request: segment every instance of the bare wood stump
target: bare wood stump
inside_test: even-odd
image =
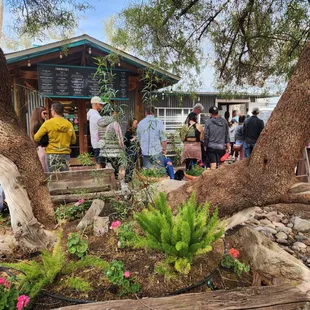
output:
[[[77,229],[80,230],[84,229],[93,224],[94,220],[94,218],[98,216],[100,214],[104,207],[104,201],[97,199],[95,199],[92,203],[91,207],[88,210],[85,215],[82,219],[77,226]]]
[[[109,217],[103,217],[95,216],[93,220],[93,225],[94,235],[98,236],[103,235],[107,233],[109,228]]]
[[[24,250],[29,251],[35,251],[44,248],[51,248],[56,240],[55,236],[50,232],[46,231],[33,215],[32,206],[25,189],[21,181],[22,179],[20,174],[15,164],[6,157],[0,154],[0,182],[5,193],[7,202],[11,217],[11,224],[14,235],[18,245]]]
[[[100,302],[59,308],[57,309],[76,310],[80,309],[87,310],[100,310],[104,309],[117,310],[135,310],[156,309],[175,310],[173,309],[198,310],[204,309],[213,310],[239,310],[254,309],[283,310],[310,309],[310,297],[289,285],[283,285],[279,286],[257,287],[251,287],[240,290],[235,290],[227,291],[223,290],[196,294],[187,294],[175,296],[158,298],[150,298],[135,300],[119,300]]]

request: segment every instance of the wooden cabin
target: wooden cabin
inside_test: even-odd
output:
[[[78,155],[85,152],[91,152],[89,129],[86,118],[87,111],[91,108],[90,102],[91,96],[100,95],[98,79],[94,74],[97,70],[96,57],[105,56],[112,53],[118,56],[119,62],[112,70],[116,78],[114,85],[117,91],[116,96],[113,100],[124,109],[124,118],[121,125],[124,129],[130,116],[141,120],[144,116],[144,104],[142,96],[142,91],[145,86],[144,82],[141,78],[143,70],[148,68],[154,70],[155,74],[162,77],[155,87],[159,89],[177,83],[180,77],[158,68],[136,57],[115,48],[85,34],[80,36],[16,52],[6,54],[7,63],[12,81],[12,91],[15,110],[29,132],[29,124],[31,113],[36,106],[45,106],[49,112],[52,101],[62,102],[65,109],[64,117],[73,123],[77,137],[77,142],[72,147],[72,165]]]

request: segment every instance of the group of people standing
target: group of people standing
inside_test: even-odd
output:
[[[224,159],[235,157],[236,160],[239,155],[239,160],[249,157],[264,126],[264,122],[257,117],[259,113],[259,109],[255,107],[252,111],[252,116],[248,118],[244,115],[239,116],[235,110],[230,125],[226,119],[220,116],[218,108],[212,105],[209,110],[210,116],[203,125],[198,123],[198,115],[203,111],[203,106],[199,103],[194,106],[193,111],[189,114],[181,131],[181,138],[184,143],[184,148],[181,161],[185,162],[186,170],[190,170],[192,166],[198,162],[202,162],[205,168],[216,169]]]

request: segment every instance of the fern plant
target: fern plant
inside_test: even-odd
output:
[[[159,196],[155,201],[155,208],[150,205],[148,209],[144,209],[141,213],[136,213],[134,217],[146,236],[137,236],[138,242],[134,245],[137,247],[143,247],[162,251],[168,255],[167,263],[174,263],[174,267],[178,272],[186,274],[189,273],[193,259],[196,255],[200,255],[208,252],[212,250],[212,244],[221,237],[224,231],[224,227],[219,224],[217,208],[214,212],[212,216],[209,216],[209,203],[197,205],[194,192],[189,200],[179,207],[177,215],[174,217],[170,208],[167,203],[166,196],[163,192]]]

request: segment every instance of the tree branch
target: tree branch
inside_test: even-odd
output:
[[[179,17],[179,18],[187,13],[199,0],[195,0],[191,2],[187,7],[183,8],[178,17]]]

